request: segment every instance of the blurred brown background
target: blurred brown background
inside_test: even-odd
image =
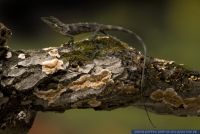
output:
[[[9,45],[13,48],[18,49],[35,49],[50,46],[56,46],[66,41],[66,38],[56,33],[39,19],[42,16],[55,16],[67,23],[78,22],[96,22],[105,24],[120,25],[133,30],[139,34],[147,44],[148,51],[148,55],[176,61],[178,63],[184,63],[188,68],[198,70],[200,69],[199,51],[200,49],[200,0],[143,0],[121,1],[98,0],[94,1],[78,0],[42,0],[38,1],[28,0],[24,1],[20,0],[0,0],[0,21],[5,23],[13,32],[12,40],[9,41]],[[85,110],[69,110],[62,114],[50,113],[39,113],[29,134],[95,134],[129,134],[132,129],[152,129],[144,111],[133,107],[127,107],[129,108],[118,109],[111,111],[100,111],[96,112],[91,109]],[[151,119],[157,127],[157,129],[200,129],[200,118],[194,117],[178,117],[166,115],[158,115],[151,113]],[[136,41],[126,34],[118,33],[113,33],[117,36],[130,43],[134,44],[136,48],[141,49],[141,47]]]

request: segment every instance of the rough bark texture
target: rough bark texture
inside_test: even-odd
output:
[[[1,45],[0,54],[0,81],[0,123],[1,133],[13,133],[20,134],[27,133],[31,126],[36,115],[36,111],[48,111],[63,112],[66,110],[76,108],[92,108],[96,110],[110,110],[121,107],[132,106],[143,108],[144,102],[148,109],[159,114],[171,114],[179,116],[196,116],[200,115],[200,73],[185,69],[182,65],[178,65],[171,61],[151,57],[147,57],[147,62],[145,68],[145,74],[144,87],[142,91],[143,97],[141,97],[141,90],[140,86],[141,80],[141,73],[143,66],[143,55],[137,50],[113,37],[107,36],[99,36],[93,40],[84,40],[70,44],[64,44],[60,47],[54,48],[49,48],[38,50],[13,50]]]

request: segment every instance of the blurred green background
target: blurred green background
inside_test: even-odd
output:
[[[91,1],[77,0],[56,0],[24,1],[20,0],[16,1],[12,0],[0,0],[0,21],[4,22],[13,32],[12,38],[9,42],[10,47],[17,49],[36,49],[51,46],[56,46],[68,40],[67,38],[60,35],[55,32],[40,20],[40,16],[55,16],[67,23],[80,22],[96,22],[105,24],[120,25],[133,30],[141,36],[147,45],[148,51],[148,55],[175,61],[178,63],[184,63],[187,68],[196,70],[200,69],[199,51],[200,49],[200,0],[143,0],[121,1],[96,0]],[[144,110],[139,109],[132,107],[127,107],[129,108],[118,109],[111,111],[95,111],[91,109],[85,110],[69,110],[62,114],[58,113],[39,113],[29,134],[44,134],[42,133],[52,134],[130,134],[131,129],[152,129]],[[150,116],[157,129],[200,129],[200,118],[196,117],[177,117],[169,115],[157,115],[150,112]],[[137,48],[141,50],[141,47],[134,38],[122,33],[112,33],[124,41],[134,45]]]

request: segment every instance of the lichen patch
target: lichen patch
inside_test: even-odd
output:
[[[120,62],[120,59],[115,57],[105,57],[107,58],[99,59],[94,59],[94,63],[98,66],[109,66],[116,63]]]
[[[20,68],[15,68],[10,70],[9,69],[8,76],[11,77],[16,77],[20,76],[26,72],[26,69],[22,68],[18,69]]]
[[[94,62],[96,66],[94,70],[96,71],[94,72],[99,72],[97,71],[102,70],[102,68],[106,69],[112,72],[113,76],[112,77],[114,78],[118,76],[123,73],[124,69],[124,67],[122,65],[121,59],[114,57],[108,57],[100,59],[95,59]]]
[[[49,105],[53,103],[58,99],[59,99],[60,95],[66,91],[66,88],[60,88],[56,89],[50,89],[46,91],[41,91],[37,89],[33,94],[37,96],[37,97],[42,99],[48,101],[48,103]]]
[[[63,70],[64,69],[63,65],[63,61],[62,60],[58,60],[57,58],[54,59],[42,62],[41,64],[42,66],[42,72],[45,72],[47,74],[52,74],[58,71],[59,70]]]
[[[113,83],[113,80],[111,78],[112,74],[109,70],[105,69],[102,69],[99,73],[95,74],[87,74],[82,76],[77,80],[73,81],[69,86],[69,88],[76,91],[80,90],[93,89],[100,89],[108,84]]]
[[[88,64],[82,67],[78,67],[78,72],[84,73],[88,73],[94,68],[94,64]]]

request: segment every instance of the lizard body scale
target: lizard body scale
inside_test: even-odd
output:
[[[143,48],[144,52],[144,57],[142,73],[141,80],[141,85],[140,83],[141,91],[141,97],[143,97],[143,90],[142,92],[143,87],[145,71],[145,67],[146,61],[147,51],[146,46],[143,40],[134,32],[130,30],[120,26],[108,25],[101,24],[97,23],[78,23],[66,24],[62,22],[58,19],[52,16],[48,17],[41,17],[42,21],[43,21],[51,27],[55,29],[58,32],[63,35],[70,37],[73,42],[73,36],[79,34],[89,32],[94,32],[95,35],[97,32],[101,32],[103,33],[106,31],[121,31],[132,35],[137,38],[138,42],[139,41]],[[147,109],[145,104],[144,102],[144,107],[149,121],[153,128],[154,127],[155,129],[155,126],[151,120]]]

